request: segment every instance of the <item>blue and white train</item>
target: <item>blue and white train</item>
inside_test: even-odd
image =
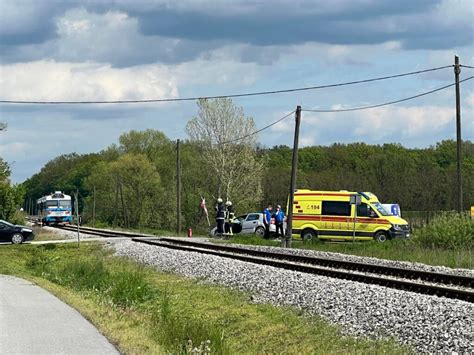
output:
[[[64,194],[61,191],[57,191],[52,194],[44,196],[37,200],[37,208],[39,219],[43,224],[47,225],[52,224],[67,223],[71,223],[72,219],[71,196]]]

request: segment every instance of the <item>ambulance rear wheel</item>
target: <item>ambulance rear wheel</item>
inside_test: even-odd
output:
[[[303,242],[309,242],[314,241],[317,239],[317,235],[315,231],[311,229],[304,229],[301,235]]]
[[[387,234],[383,231],[380,231],[376,233],[374,237],[375,241],[380,242],[378,243],[383,243],[387,241],[388,239],[388,238]]]

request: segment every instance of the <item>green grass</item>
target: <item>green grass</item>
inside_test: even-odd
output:
[[[35,245],[5,246],[0,249],[0,273],[16,275],[33,281],[49,290],[76,308],[97,326],[123,353],[138,354],[148,353],[157,354],[167,353],[186,354],[199,349],[204,353],[227,354],[284,353],[408,353],[410,349],[400,346],[393,340],[376,340],[343,336],[338,328],[317,317],[308,317],[293,309],[250,303],[248,294],[232,291],[226,288],[206,285],[172,274],[160,273],[131,261],[113,256],[98,243],[84,243],[79,246],[67,244],[39,246]]]
[[[341,253],[345,254],[380,258],[385,259],[418,262],[431,265],[438,265],[456,268],[463,268],[474,269],[473,251],[472,248],[448,248],[433,246],[426,246],[422,244],[415,238],[411,240],[393,240],[382,243],[371,242],[373,241],[350,243],[352,242],[338,242],[334,243],[322,242],[304,242],[293,239],[292,246],[296,248]],[[216,242],[244,244],[251,245],[280,246],[280,242],[276,240],[265,240],[254,235],[237,235],[229,240],[216,240]]]

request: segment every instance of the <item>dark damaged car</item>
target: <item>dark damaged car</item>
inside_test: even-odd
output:
[[[34,240],[34,232],[30,227],[18,225],[14,225],[10,223],[0,219],[0,242],[10,242],[13,244],[20,244],[26,241]]]

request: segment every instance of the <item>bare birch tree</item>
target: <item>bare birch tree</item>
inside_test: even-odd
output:
[[[252,117],[245,116],[242,108],[234,105],[231,99],[222,99],[210,100],[200,99],[197,104],[199,109],[198,115],[188,122],[186,130],[192,142],[197,143],[202,155],[203,162],[209,173],[213,175],[214,187],[210,192],[214,198],[220,197],[237,202],[243,207],[249,208],[259,203],[262,197],[262,191],[261,182],[264,166],[263,162],[257,158],[256,149],[256,135],[251,134],[256,130],[255,122]]]

